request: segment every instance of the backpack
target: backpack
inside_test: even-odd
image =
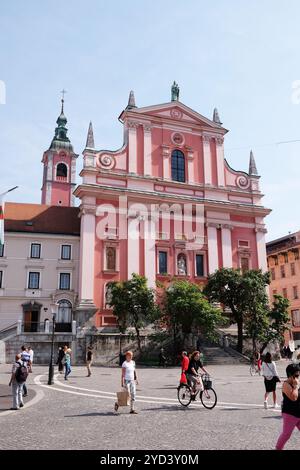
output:
[[[21,365],[19,362],[15,362],[20,365],[19,366],[16,371],[15,376],[16,380],[18,383],[22,383],[26,382],[28,375],[28,371],[27,367],[24,361]]]

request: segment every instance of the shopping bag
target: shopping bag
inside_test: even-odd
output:
[[[117,392],[117,402],[118,406],[128,406],[129,404],[129,395],[128,390],[124,389],[119,392]]]
[[[182,372],[180,380],[180,384],[187,384],[187,380],[186,375],[184,372]]]

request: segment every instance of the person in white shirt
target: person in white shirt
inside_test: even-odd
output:
[[[131,406],[130,413],[133,414],[137,414],[136,409],[135,411],[134,407],[136,396],[136,384],[138,384],[137,376],[135,367],[135,363],[132,359],[134,354],[130,351],[127,351],[125,355],[126,359],[122,365],[122,371],[121,386],[127,388],[130,398],[130,402]]]
[[[273,363],[271,353],[267,352],[264,358],[262,365],[262,374],[264,378],[265,389],[264,406],[266,410],[268,407],[268,399],[269,393],[273,393],[274,408],[279,408],[276,399],[276,386],[277,382],[280,382],[280,378],[279,378],[275,362]]]
[[[29,368],[29,372],[33,372],[32,371],[33,360],[34,352],[30,346],[27,349],[28,353],[30,357]]]

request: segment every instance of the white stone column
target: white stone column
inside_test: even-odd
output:
[[[154,214],[150,214],[150,207],[149,209],[149,215],[148,220],[145,220],[144,227],[144,257],[145,267],[144,265],[145,272],[145,276],[148,280],[148,287],[155,288],[156,284],[156,268],[155,270],[156,262],[156,252],[155,248],[156,240],[156,220]]]
[[[257,228],[255,229],[256,233],[257,250],[258,260],[258,267],[264,272],[268,271],[267,266],[267,258],[266,249],[265,234],[268,231],[264,228]]]
[[[224,187],[225,185],[224,161],[224,149],[223,145],[224,141],[223,137],[218,137],[217,136],[216,141],[217,171],[217,176],[218,186],[220,186]]]
[[[130,208],[128,212],[129,213],[128,224],[128,257],[127,255],[128,261],[128,279],[131,279],[133,273],[139,274],[140,270],[139,266],[140,250],[140,223],[137,215],[133,214],[130,214]]]
[[[218,225],[213,223],[208,223],[207,226],[208,251],[208,268],[209,274],[213,274],[219,267],[218,247],[217,230]]]
[[[143,129],[144,127],[144,175],[152,175],[152,142],[151,125],[144,124]]]
[[[80,305],[94,305],[94,262],[95,240],[95,221],[96,207],[88,204],[83,204],[81,211],[81,227],[80,250],[79,288],[79,301]]]
[[[211,158],[212,160],[210,145],[210,136],[205,134],[203,136],[203,149],[204,169],[204,183],[210,185],[212,184],[212,165]]]
[[[167,145],[163,145],[162,148],[163,167],[163,179],[167,179],[167,180],[171,179],[171,172],[170,153],[170,149]]]
[[[133,173],[137,173],[137,131],[138,123],[130,121],[128,123],[128,139],[129,153],[128,160],[129,172]]]
[[[232,259],[232,248],[231,231],[233,227],[229,225],[225,224],[226,225],[222,225],[221,233],[222,243],[222,249],[223,267],[226,268],[232,268],[233,264]]]
[[[189,183],[193,183],[195,182],[194,169],[194,154],[192,150],[188,150],[187,153],[188,171],[188,177],[187,179]]]

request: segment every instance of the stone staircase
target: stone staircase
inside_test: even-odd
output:
[[[206,346],[201,347],[201,351],[203,352],[204,356],[204,365],[227,365],[241,363],[248,363],[248,360],[243,356],[234,350],[230,348],[228,348],[225,350],[217,346],[204,345]]]

